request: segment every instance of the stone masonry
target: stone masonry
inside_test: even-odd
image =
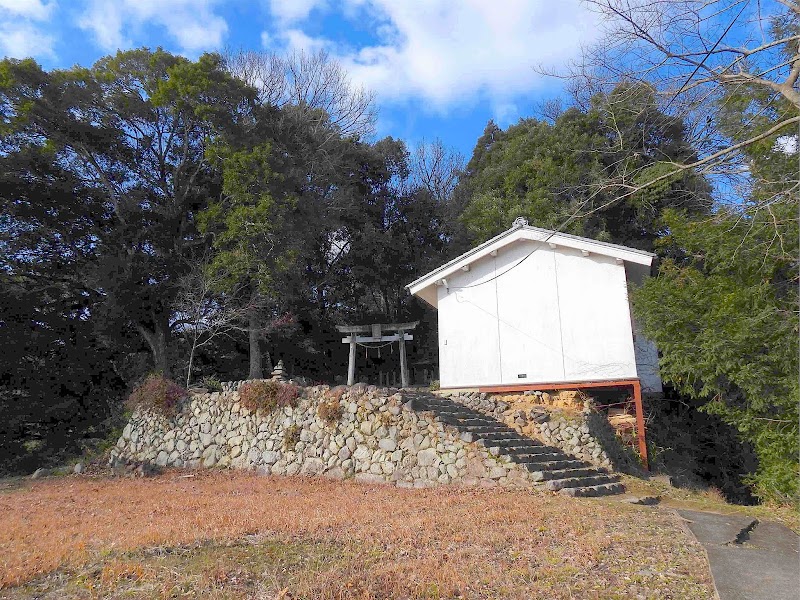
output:
[[[530,472],[506,456],[496,456],[429,412],[415,411],[398,390],[362,385],[333,388],[326,386],[304,387],[297,406],[280,408],[269,413],[253,412],[240,405],[237,382],[224,384],[223,392],[197,393],[186,399],[179,413],[171,419],[149,411],[136,410],[111,455],[111,463],[134,462],[151,462],[159,465],[196,468],[227,467],[254,469],[266,474],[287,475],[317,475],[393,484],[403,487],[421,487],[452,483],[487,486],[527,486],[532,484]],[[338,403],[341,417],[331,422],[320,417],[319,406],[323,403]]]
[[[605,415],[593,409],[591,398],[579,396],[574,392],[566,392],[555,398],[546,392],[534,391],[521,394],[498,396],[479,392],[463,393],[452,393],[442,392],[441,394],[474,410],[505,423],[523,435],[557,448],[568,454],[598,467],[619,471],[638,473],[642,470],[631,450],[621,447]]]

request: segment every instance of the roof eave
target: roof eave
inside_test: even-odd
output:
[[[656,254],[627,247],[528,226],[519,226],[510,229],[500,234],[408,284],[404,287],[413,295],[418,295],[420,291],[434,284],[439,280],[448,276],[462,267],[475,261],[509,243],[514,240],[499,244],[504,239],[518,232],[524,234],[517,239],[524,239],[537,242],[549,242],[576,249],[584,250],[638,264],[650,266]]]

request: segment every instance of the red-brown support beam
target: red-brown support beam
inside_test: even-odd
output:
[[[637,432],[638,444],[640,456],[645,469],[649,470],[649,465],[646,441],[645,423],[643,411],[641,385],[640,381],[636,380],[633,384],[633,393],[636,412]]]
[[[636,379],[625,379],[621,380],[606,380],[574,382],[548,383],[533,383],[506,385],[476,386],[464,386],[465,389],[476,389],[480,392],[492,393],[511,392],[518,392],[530,390],[563,390],[614,387],[629,387],[640,382]],[[449,389],[456,390],[460,388],[442,388],[443,391]]]

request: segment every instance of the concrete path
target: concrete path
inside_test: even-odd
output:
[[[678,514],[685,519],[688,527],[707,552],[715,585],[721,600],[797,600],[800,596],[800,537],[784,526],[777,523],[761,522],[754,518],[683,510],[677,510]]]

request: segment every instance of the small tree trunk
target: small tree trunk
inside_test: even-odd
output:
[[[197,337],[194,337],[192,341],[192,345],[189,359],[188,364],[186,384],[187,390],[189,386],[191,379],[193,365],[193,361],[197,344]]]
[[[266,373],[271,374],[274,368],[273,362],[272,361],[270,352],[266,351],[264,354],[264,364]]]
[[[167,335],[164,329],[156,323],[153,331],[148,330],[145,326],[137,325],[137,329],[144,338],[150,348],[153,358],[154,366],[155,370],[162,373],[166,377],[170,376],[167,355]]]
[[[258,320],[254,314],[249,317],[249,357],[250,361],[249,372],[249,379],[263,379],[262,358],[259,341],[259,332],[260,330]]]

